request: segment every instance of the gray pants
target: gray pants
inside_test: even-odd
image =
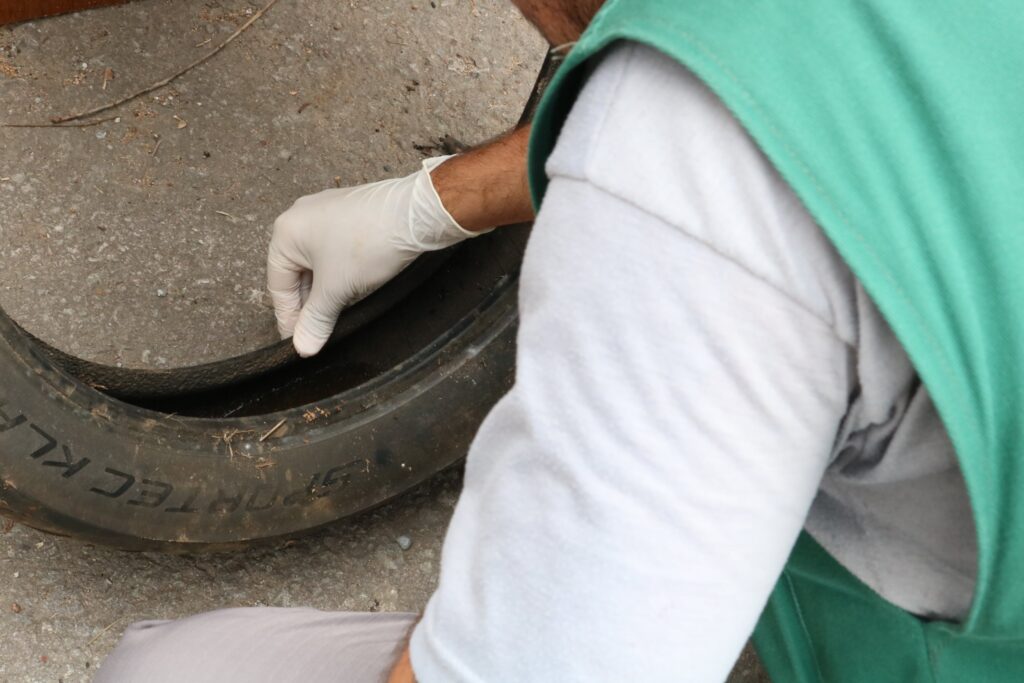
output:
[[[94,683],[230,683],[235,682],[266,683],[382,683],[401,652],[418,615],[403,613],[329,613],[311,609],[246,608],[216,611],[175,621],[140,622],[129,627],[116,648],[102,665]]]

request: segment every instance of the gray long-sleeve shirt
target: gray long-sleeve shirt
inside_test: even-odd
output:
[[[805,526],[840,561],[883,596],[914,613],[954,619],[967,613],[974,585],[976,549],[968,501],[950,441],[909,360],[869,297],[798,200],[719,100],[687,70],[646,47],[620,46],[597,67],[568,119],[547,168],[552,180],[526,256],[521,295],[522,318],[516,386],[487,419],[470,453],[466,485],[446,542],[439,588],[412,640],[413,665],[423,681],[723,680],[750,633],[801,527]]]

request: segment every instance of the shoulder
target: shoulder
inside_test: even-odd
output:
[[[701,241],[798,301],[835,328],[841,339],[854,339],[854,277],[803,205],[720,99],[688,69],[653,48],[629,42],[616,44],[597,59],[547,163],[548,175],[584,180],[676,227],[683,236]]]

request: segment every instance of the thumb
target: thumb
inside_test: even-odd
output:
[[[324,346],[332,332],[345,302],[336,298],[328,296],[325,291],[314,286],[300,314],[294,331],[293,344],[299,355],[306,358],[316,355]]]

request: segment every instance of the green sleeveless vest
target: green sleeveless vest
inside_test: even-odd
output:
[[[609,0],[558,72],[535,121],[530,163],[535,199],[539,205],[547,184],[542,168],[585,77],[584,63],[611,43],[622,38],[648,44],[686,65],[722,99],[789,183],[868,291],[910,355],[952,438],[970,496],[978,536],[979,574],[973,605],[966,623],[924,622],[891,605],[851,575],[806,535],[800,539],[759,623],[754,641],[774,681],[887,681],[985,682],[1024,681],[1024,493],[1024,369],[1024,5],[1004,0]]]

